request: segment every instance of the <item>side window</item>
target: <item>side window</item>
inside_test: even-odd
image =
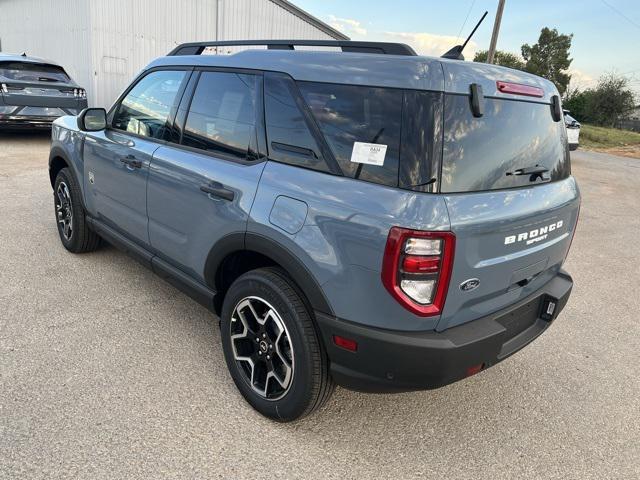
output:
[[[170,113],[176,101],[178,92],[188,72],[182,71],[174,71],[163,70],[151,72],[141,79],[127,94],[118,107],[112,123],[113,128],[147,137],[159,139],[167,139],[170,128]]]
[[[403,95],[403,90],[383,88],[304,82],[298,82],[301,91],[345,176],[391,186],[397,186]],[[385,145],[386,151],[382,164],[357,163],[351,161],[355,142]],[[379,162],[381,158],[374,158],[374,162]]]
[[[257,93],[257,77],[253,75],[219,72],[202,72],[190,105],[182,138],[183,145],[231,157],[234,159],[245,160],[250,157],[251,152],[256,143]]]
[[[267,131],[269,142],[269,157],[273,160],[293,165],[324,171],[330,171],[323,159],[319,148],[307,125],[304,115],[295,100],[295,84],[292,79],[285,75],[279,74],[265,73],[265,111]]]

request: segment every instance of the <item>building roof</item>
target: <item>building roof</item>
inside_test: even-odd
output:
[[[350,38],[334,28],[315,17],[299,7],[286,0],[268,0],[288,11],[294,15],[309,23],[337,40],[349,40]]]

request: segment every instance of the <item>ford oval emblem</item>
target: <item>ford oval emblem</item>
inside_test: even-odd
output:
[[[480,284],[480,280],[477,278],[472,278],[467,280],[466,280],[460,284],[460,290],[467,292],[476,289]]]

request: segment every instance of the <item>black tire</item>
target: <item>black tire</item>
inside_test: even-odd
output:
[[[221,334],[225,358],[230,373],[237,387],[249,404],[266,417],[282,422],[292,421],[304,417],[321,407],[331,395],[334,389],[334,384],[329,374],[327,356],[308,310],[295,285],[285,272],[277,268],[264,268],[251,271],[241,276],[232,284],[225,297],[221,317]],[[237,332],[239,326],[237,317],[232,327],[232,316],[237,306],[250,297],[269,304],[283,323],[290,342],[292,371],[288,387],[279,398],[267,398],[255,391],[246,369],[247,363],[237,361],[234,354],[231,337],[233,331]],[[281,388],[280,382],[276,383],[272,380],[270,385]],[[256,346],[253,355],[257,355],[260,348]],[[244,338],[240,341],[251,343]],[[269,391],[266,385],[263,390]]]
[[[97,249],[101,243],[100,237],[93,231],[89,229],[86,219],[85,211],[81,201],[81,191],[74,177],[67,167],[58,172],[54,184],[54,210],[59,236],[64,247],[69,251],[75,253],[91,252]],[[70,222],[64,223],[70,218]],[[66,207],[71,206],[69,211]]]

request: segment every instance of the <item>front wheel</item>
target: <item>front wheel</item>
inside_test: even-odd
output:
[[[308,311],[293,283],[281,269],[266,268],[249,272],[243,275],[232,284],[225,298],[221,318],[221,333],[226,363],[236,385],[246,400],[263,415],[278,421],[292,421],[309,414],[322,406],[331,395],[334,385],[329,375],[327,358]]]
[[[83,206],[81,202],[81,190],[68,168],[63,168],[57,175],[54,184],[54,206],[59,236],[64,247],[74,253],[80,253],[92,251],[98,248],[100,244],[100,237],[88,227]]]

